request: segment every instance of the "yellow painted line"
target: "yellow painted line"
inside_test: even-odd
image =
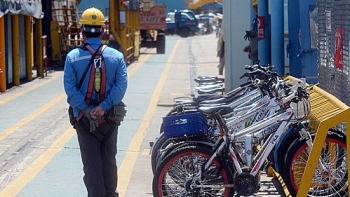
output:
[[[145,149],[142,151],[142,155],[149,155],[147,156],[151,155],[148,153],[150,153],[150,149],[148,148],[149,149]]]
[[[52,100],[48,103],[36,110],[30,114],[19,121],[14,125],[4,131],[0,133],[0,141],[2,140],[13,133],[20,128],[28,123],[35,118],[48,109],[53,106],[66,96],[65,92],[59,95],[59,96]]]
[[[169,60],[164,69],[160,79],[154,92],[151,98],[151,101],[143,118],[140,126],[134,136],[128,148],[124,159],[118,170],[118,180],[122,180],[118,182],[118,190],[120,197],[124,197],[126,192],[135,163],[141,148],[141,145],[149,127],[152,119],[157,107],[157,105],[161,92],[163,86],[170,69],[171,63],[175,55],[175,52],[178,47],[180,41],[178,40],[169,57]]]
[[[12,182],[3,190],[0,192],[0,196],[9,197],[13,197],[17,195],[38,173],[45,167],[57,153],[61,151],[63,147],[75,134],[75,131],[72,127],[69,129],[54,142],[49,149],[48,149],[42,154],[24,171]]]
[[[58,74],[58,75],[47,80],[43,81],[42,82],[28,88],[24,90],[19,91],[19,92],[6,98],[0,100],[0,105],[4,104],[11,100],[29,92],[54,80],[63,75],[63,73],[62,73]]]
[[[144,63],[148,60],[151,55],[152,54],[147,54],[146,57],[145,55],[143,59],[138,62],[137,63],[129,72],[128,70],[128,77],[132,76]]]

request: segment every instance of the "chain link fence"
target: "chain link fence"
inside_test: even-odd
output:
[[[349,53],[350,31],[350,0],[317,0],[317,7],[318,11],[317,15],[318,19],[318,61],[319,83],[321,88],[333,95],[349,106],[350,104],[350,86],[349,88],[350,75],[349,71],[350,65]]]

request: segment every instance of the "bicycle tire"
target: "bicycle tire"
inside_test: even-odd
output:
[[[299,133],[293,128],[292,128],[284,135],[283,136],[278,143],[278,148],[276,144],[276,146],[270,154],[268,158],[269,161],[272,166],[276,172],[281,173],[283,171],[287,153],[293,145],[300,137]]]
[[[200,146],[206,148],[211,149],[215,146],[215,142],[211,142],[214,143],[210,145],[206,143],[211,143],[208,141],[181,141],[183,142],[175,143],[171,143],[167,144],[166,149],[167,150],[163,150],[162,154],[158,154],[158,158],[156,160],[156,165],[155,169],[157,169],[165,157],[180,148],[188,146]]]
[[[308,196],[312,197],[313,196],[341,197],[348,196],[347,163],[346,138],[343,134],[332,132],[328,132],[320,157],[324,164],[323,165],[328,168],[328,174],[318,169],[315,170],[311,185],[308,192]],[[305,141],[298,141],[289,150],[286,157],[286,162],[284,165],[283,179],[291,195],[296,196],[309,154],[305,150],[307,146]],[[332,155],[328,155],[330,147],[337,152],[332,151]],[[336,159],[336,163],[334,160],[326,162],[332,156]],[[335,175],[341,175],[340,177],[336,177]]]
[[[151,155],[151,166],[153,174],[155,172],[158,161],[159,158],[161,153],[160,151],[167,147],[170,143],[172,143],[166,136],[165,138],[164,132],[163,134],[159,136],[159,138],[153,145]]]
[[[161,162],[154,175],[152,184],[153,194],[155,197],[178,196],[216,196],[218,195],[226,197],[231,197],[234,193],[234,187],[208,188],[203,187],[199,188],[195,187],[197,185],[189,185],[192,183],[208,183],[211,185],[220,184],[218,185],[226,184],[233,184],[233,171],[226,165],[220,162],[218,158],[214,158],[213,162],[208,172],[215,172],[219,169],[219,174],[212,174],[213,178],[203,178],[201,173],[198,178],[194,176],[201,170],[204,163],[207,162],[213,153],[213,150],[199,146],[186,146],[178,149],[170,154]],[[191,189],[189,186],[195,186]]]

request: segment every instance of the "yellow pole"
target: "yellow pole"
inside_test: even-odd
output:
[[[119,23],[119,28],[116,29],[117,33],[120,37],[120,41],[122,42],[118,43],[122,46],[119,46],[123,49],[124,57],[125,61],[128,62],[128,48],[126,40],[126,28],[127,16],[127,12],[124,5],[122,5],[123,0],[118,0],[118,2],[117,7],[120,8],[116,10],[118,10],[116,13],[119,11],[119,14],[118,19],[120,20],[115,22]]]
[[[36,54],[36,58],[37,76],[39,77],[43,77],[43,53],[42,32],[42,20],[40,19],[36,19],[35,25],[36,37],[35,36],[36,42],[36,50],[35,48]]]
[[[127,23],[127,35],[128,35],[127,39],[127,43],[128,47],[132,47],[133,45],[131,41],[132,34],[131,31],[132,27],[131,29],[132,19],[131,15],[132,11],[127,11],[128,15],[127,13],[127,20],[128,18]]]
[[[117,1],[119,2],[115,2],[115,0],[110,0],[109,3],[110,8],[109,19],[109,24],[110,32],[116,40],[118,44],[119,44],[124,55],[125,58],[125,49],[122,43],[121,39],[119,35],[119,31],[117,31],[120,26],[119,25],[119,18],[118,13],[119,15],[117,4],[121,2]]]
[[[122,48],[126,49],[124,53],[127,59],[128,52],[127,51],[128,48],[127,43],[126,32],[127,34],[126,27],[128,18],[127,17],[127,12],[125,8],[125,6],[121,6],[123,0],[119,0],[119,11],[121,15],[119,19],[121,23],[122,22],[125,24],[120,24],[120,27],[118,31],[119,31],[119,35],[121,36],[121,48]]]
[[[346,149],[347,147],[347,152],[349,152],[350,148],[350,142],[349,144],[350,138],[350,134],[349,136],[350,131],[350,127],[349,114],[349,110],[347,110],[348,114],[347,112],[346,125],[346,133],[349,135],[346,135],[346,139],[347,143],[345,144],[347,144]],[[347,161],[349,165],[350,159],[350,155],[347,155]],[[348,176],[350,173],[350,168],[348,168]],[[350,192],[350,187],[348,187],[348,195]]]
[[[5,92],[6,90],[6,74],[5,59],[6,55],[5,50],[5,31],[4,16],[2,17],[0,17],[0,92]]]
[[[129,42],[130,36],[129,38],[130,34],[130,11],[126,10],[126,18],[128,19],[125,26],[126,28],[126,45],[128,49],[130,46]],[[129,51],[128,54],[129,56]]]
[[[139,12],[135,12],[135,20],[134,18],[135,22],[135,45],[136,49],[135,47],[136,54],[133,56],[135,56],[135,60],[138,60],[140,55],[140,27],[140,22],[139,17],[140,19]]]
[[[19,55],[19,19],[18,15],[11,15],[12,29],[12,50],[13,76],[13,85],[17,86],[20,85],[20,74]]]
[[[28,81],[31,81],[32,79],[32,69],[34,65],[33,50],[33,27],[32,25],[33,17],[29,16],[25,16],[25,34],[26,46],[25,44],[26,52],[26,77]]]

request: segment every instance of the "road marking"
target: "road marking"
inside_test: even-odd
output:
[[[148,147],[146,150],[145,148],[142,152],[142,155],[148,155],[149,157],[150,153],[150,149]]]
[[[72,127],[69,129],[63,134],[52,144],[48,150],[47,150],[42,154],[25,170],[12,182],[3,190],[0,192],[0,196],[12,197],[17,195],[38,173],[46,166],[57,153],[61,151],[64,146],[75,134],[75,131]]]
[[[19,121],[15,124],[9,128],[4,131],[0,133],[0,141],[2,140],[13,133],[20,128],[28,123],[34,119],[42,113],[47,110],[51,107],[53,106],[65,97],[67,95],[64,93],[62,93],[54,99],[49,102],[33,112]]]
[[[170,55],[166,65],[164,69],[160,79],[151,98],[151,102],[150,102],[145,114],[143,117],[141,124],[134,136],[126,152],[126,154],[119,168],[118,173],[118,180],[123,180],[118,182],[118,192],[121,197],[125,196],[125,195],[135,163],[141,148],[141,145],[149,127],[154,114],[156,110],[158,101],[164,84],[169,72],[171,64],[175,55],[177,49],[180,41],[178,40],[173,49]]]
[[[62,76],[64,74],[62,73],[58,74],[58,75],[47,80],[30,87],[24,90],[19,91],[19,92],[8,97],[1,100],[0,101],[0,105],[4,104],[11,100],[29,92],[33,90],[50,82]]]
[[[138,62],[137,63],[128,73],[128,77],[132,76],[144,63],[148,60],[151,55],[152,54],[148,54]],[[155,50],[154,48],[153,50]]]

